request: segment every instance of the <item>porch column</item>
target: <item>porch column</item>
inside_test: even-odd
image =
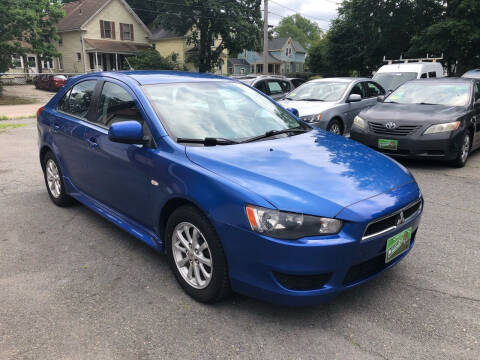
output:
[[[119,54],[115,53],[115,57],[116,67],[116,71],[119,71],[118,64],[118,55]]]
[[[98,53],[99,52],[95,51],[95,68],[96,66],[95,70],[97,73],[98,69]]]

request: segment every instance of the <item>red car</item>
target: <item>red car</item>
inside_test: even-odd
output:
[[[67,76],[61,75],[46,74],[44,75],[40,75],[35,78],[33,82],[37,89],[42,89],[47,90],[52,92],[56,92],[62,88],[65,84],[67,80]]]

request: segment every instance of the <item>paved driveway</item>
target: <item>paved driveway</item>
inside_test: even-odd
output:
[[[375,280],[343,294],[332,303],[306,308],[287,308],[272,305],[237,295],[220,304],[210,306],[196,303],[184,294],[169,271],[166,259],[80,204],[67,209],[55,207],[46,194],[37,155],[35,122],[28,119],[26,127],[0,132],[0,359],[255,359],[479,359],[480,350],[480,152],[474,153],[465,169],[453,169],[443,165],[426,163],[406,163],[420,183],[426,202],[423,220],[413,251],[396,267]]]

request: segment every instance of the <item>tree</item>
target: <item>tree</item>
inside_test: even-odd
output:
[[[52,42],[58,39],[56,31],[58,21],[64,16],[64,12],[61,6],[61,3],[49,0],[19,0],[21,7],[21,19],[17,25],[21,30],[21,36],[23,40],[31,46],[29,52],[36,54],[39,67],[39,72],[41,72],[41,66],[42,60],[50,60],[59,55]]]
[[[322,35],[322,31],[316,23],[311,21],[304,17],[299,14],[295,14],[290,16],[283,18],[277,26],[273,29],[275,37],[290,37],[296,40],[304,47],[308,49],[313,43],[319,41]]]
[[[169,0],[156,0],[154,4],[155,11],[158,16],[155,23],[171,31],[186,35],[188,44],[192,44],[194,48],[190,60],[197,65],[200,72],[206,72],[211,71],[220,64],[221,56],[224,50],[228,50],[230,54],[234,55],[244,50],[259,50],[261,43],[261,30],[262,24],[260,8],[261,0],[177,0],[173,2]],[[216,40],[215,47],[211,44]]]
[[[130,58],[129,61],[132,67],[136,70],[169,70],[178,69],[178,66],[168,58],[162,57],[156,50],[152,49],[146,49],[138,52],[135,56]]]
[[[126,0],[130,6],[140,18],[144,23],[148,25],[153,23],[157,16],[155,10],[155,1],[135,0]]]
[[[477,0],[449,0],[451,1],[440,1],[444,7],[444,11],[440,20],[432,24],[413,37],[412,46],[409,52],[414,54],[427,53],[439,55],[443,53],[445,59],[444,64],[447,68],[450,75],[460,75],[471,68],[480,66],[480,29],[479,25],[480,13],[480,2]]]

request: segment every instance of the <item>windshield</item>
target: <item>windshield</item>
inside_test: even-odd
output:
[[[304,84],[299,87],[288,94],[287,98],[290,100],[295,100],[300,101],[304,100],[317,101],[337,101],[341,99],[347,88],[349,84],[348,82],[332,82],[322,81],[320,82],[312,82]]]
[[[471,85],[467,83],[440,83],[436,81],[431,81],[427,80],[425,81],[413,82],[404,84],[390,95],[385,101],[386,103],[393,102],[403,104],[436,104],[448,106],[466,106],[470,99],[471,89]]]
[[[393,91],[406,82],[411,80],[416,79],[418,74],[415,72],[394,72],[390,73],[376,73],[372,79],[378,82],[384,89]]]
[[[177,138],[201,139],[208,138],[218,138],[234,140],[240,140],[265,134],[267,132],[303,127],[291,114],[254,90],[237,82],[211,81],[213,82],[167,84],[148,85],[144,87],[146,93],[158,114],[171,133]]]

